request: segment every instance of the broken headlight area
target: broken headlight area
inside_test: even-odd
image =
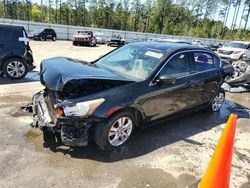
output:
[[[32,103],[21,108],[27,112],[32,113],[33,119],[32,127],[38,127],[43,130],[49,131],[54,133],[56,132],[60,132],[62,142],[66,145],[73,146],[86,146],[88,143],[88,134],[90,127],[101,120],[96,117],[92,116],[93,112],[106,100],[102,98],[83,102],[75,103],[65,100],[63,102],[57,103],[56,95],[54,95],[52,91],[43,91],[36,94],[33,98]]]
[[[87,116],[92,114],[105,100],[106,99],[101,98],[99,99],[95,99],[93,100],[76,103],[68,102],[70,101],[65,101],[60,104],[59,105],[64,113],[65,116]]]

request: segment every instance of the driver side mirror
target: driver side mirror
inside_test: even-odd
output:
[[[175,77],[171,77],[163,75],[164,76],[160,76],[158,79],[157,78],[155,82],[159,85],[163,84],[174,85],[175,85],[176,81],[176,78]]]

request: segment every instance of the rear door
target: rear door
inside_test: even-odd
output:
[[[198,52],[193,52],[193,60],[195,67],[195,74],[197,81],[201,87],[201,103],[209,102],[214,96],[217,92],[223,80],[223,75],[222,71],[220,67],[220,59],[213,54],[205,51],[200,51]]]

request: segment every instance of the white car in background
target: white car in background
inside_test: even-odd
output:
[[[105,44],[105,41],[104,34],[100,32],[95,33],[94,35],[96,38],[97,43],[100,44]]]
[[[217,54],[223,59],[236,60],[240,60],[250,59],[250,42],[234,41],[233,41],[226,44],[217,50]]]

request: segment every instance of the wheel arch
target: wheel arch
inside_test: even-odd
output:
[[[26,63],[24,60],[21,56],[14,54],[16,55],[7,56],[2,59],[0,65],[0,70],[2,70],[5,62],[11,59],[18,59]]]
[[[109,118],[119,113],[124,111],[128,111],[132,113],[134,116],[136,123],[136,125],[134,126],[138,127],[142,126],[145,119],[145,116],[142,110],[135,106],[127,106],[123,107],[122,106],[118,107],[114,107],[110,109],[107,113],[107,117]]]

